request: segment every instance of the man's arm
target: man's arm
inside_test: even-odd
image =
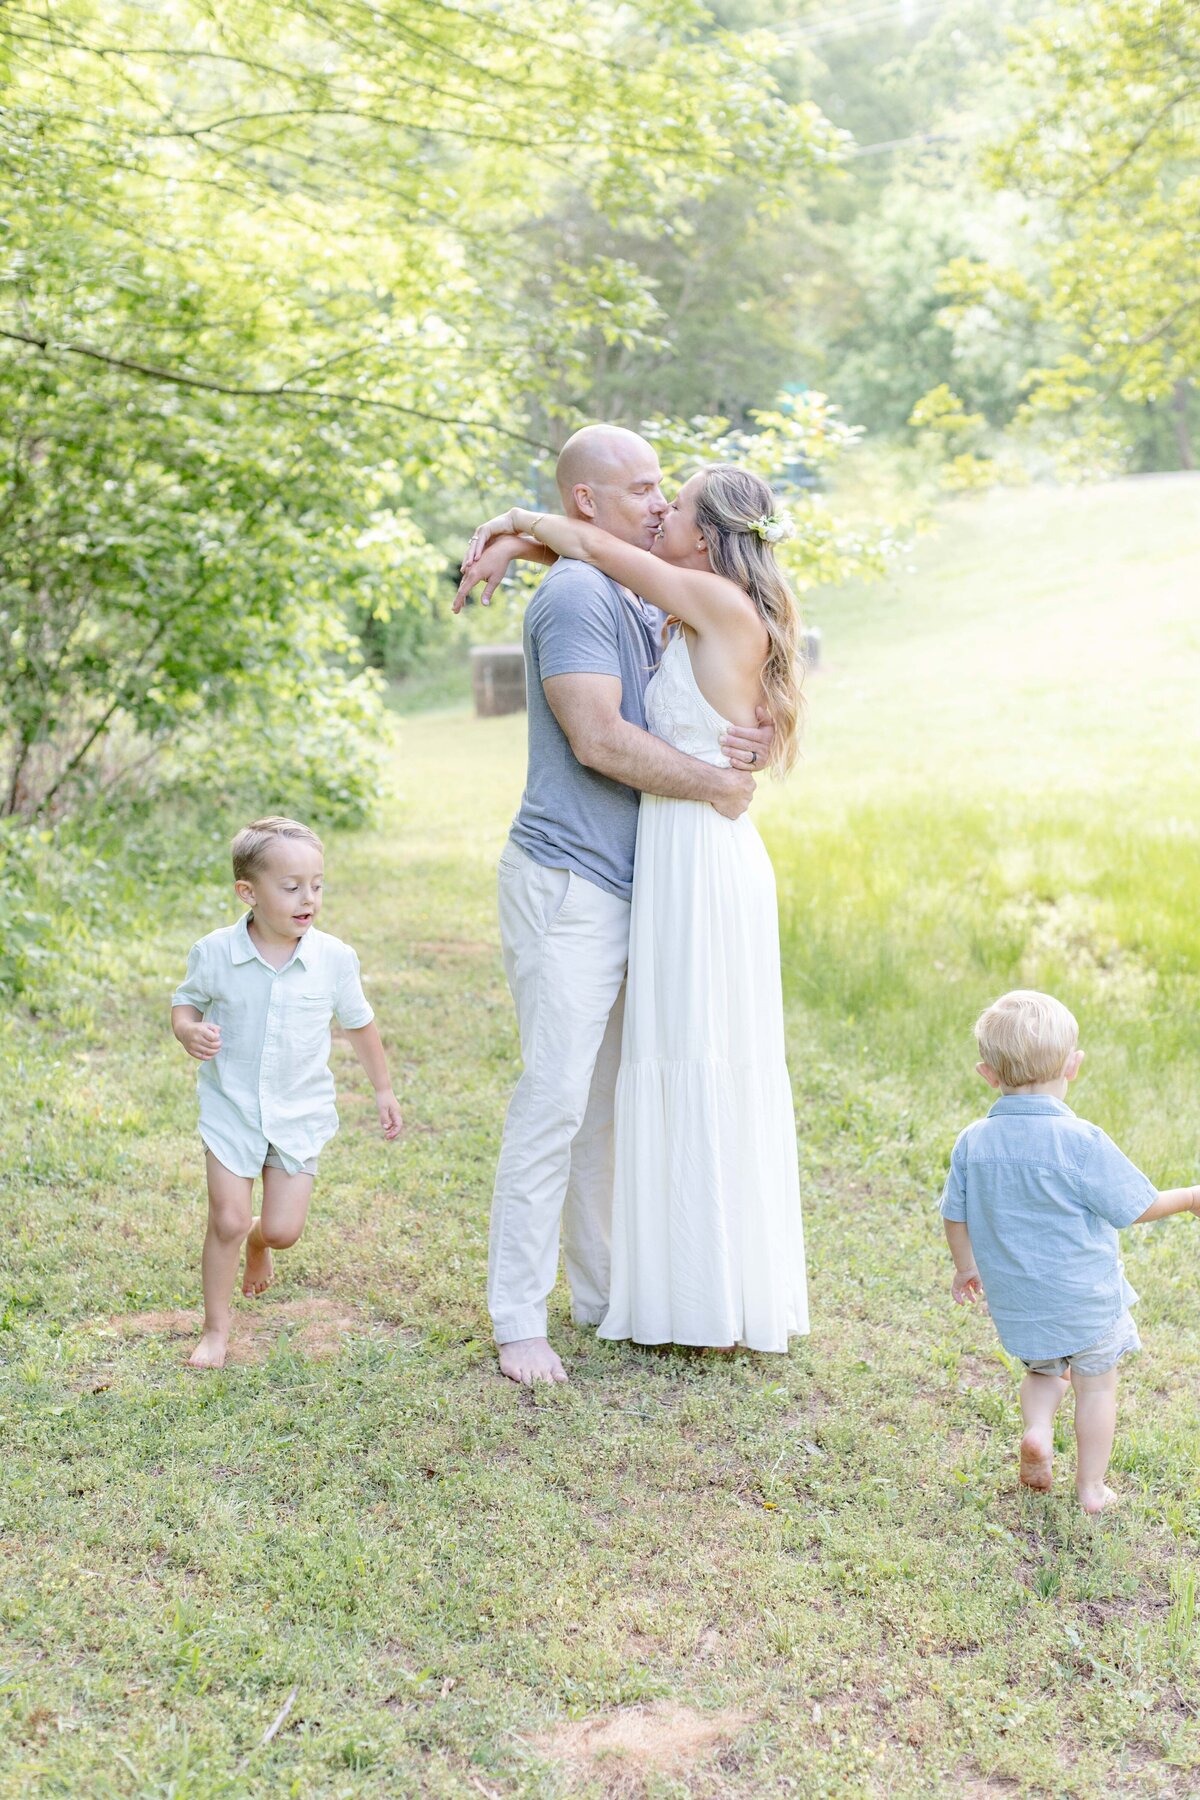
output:
[[[621,682],[617,676],[581,673],[550,676],[542,683],[549,704],[578,762],[634,789],[671,798],[705,801],[728,818],[735,819],[746,810],[754,793],[755,781],[744,772],[708,764],[685,754],[624,719],[620,714]]]
[[[487,607],[516,559],[552,565],[559,558],[548,547],[527,536],[508,535],[493,539],[474,563],[464,573],[452,605],[452,611],[459,615],[471,598],[473,589],[483,582],[480,603]],[[721,748],[734,768],[760,773],[768,768],[774,736],[774,727],[767,709],[760,705],[756,710],[757,725],[753,728],[730,724],[719,740]]]

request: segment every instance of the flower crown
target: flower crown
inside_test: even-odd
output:
[[[791,513],[785,509],[761,517],[749,523],[747,529],[765,543],[775,544],[789,540],[795,534],[795,524]]]

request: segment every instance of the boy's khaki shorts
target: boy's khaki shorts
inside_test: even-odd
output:
[[[1113,1327],[1100,1339],[1076,1353],[1038,1361],[1025,1361],[1024,1365],[1031,1373],[1062,1377],[1072,1368],[1081,1375],[1102,1375],[1112,1370],[1125,1355],[1138,1352],[1142,1347],[1131,1312],[1127,1308]]]
[[[264,1161],[264,1167],[268,1166],[285,1170],[285,1165],[280,1154],[274,1145],[269,1145]],[[315,1157],[305,1160],[301,1168],[297,1173],[303,1173],[315,1177],[318,1169],[318,1159]]]

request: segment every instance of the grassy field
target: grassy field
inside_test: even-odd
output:
[[[332,843],[325,925],[359,947],[409,1126],[387,1147],[347,1049],[336,1047],[344,1131],[325,1154],[311,1226],[264,1301],[239,1306],[235,1362],[217,1377],[185,1374],[180,1351],[195,1328],[203,1205],[191,1068],[168,1034],[166,1001],[191,939],[231,916],[228,892],[205,881],[156,939],[113,944],[94,992],[48,1020],[9,1020],[0,1092],[0,1796],[503,1796],[755,1800],[760,1796],[1198,1795],[1200,1240],[1190,1219],[1127,1234],[1145,1352],[1125,1375],[1114,1474],[1122,1509],[1089,1522],[1073,1506],[1067,1429],[1060,1491],[1048,1499],[1015,1489],[1016,1388],[986,1321],[952,1307],[935,1201],[954,1134],[985,1107],[969,1030],[980,1004],[1017,980],[1052,987],[1079,1012],[1088,1059],[1073,1098],[1163,1184],[1198,1177],[1200,776],[1200,481],[1180,478],[962,502],[890,586],[819,598],[826,664],[812,680],[809,752],[802,772],[755,803],[779,870],[789,1025],[810,1251],[814,1334],[785,1359],[635,1351],[572,1329],[558,1290],[551,1325],[574,1375],[570,1388],[530,1396],[495,1375],[482,1300],[491,1173],[517,1045],[497,955],[491,872],[522,782],[523,722],[444,714],[404,719],[381,829]]]

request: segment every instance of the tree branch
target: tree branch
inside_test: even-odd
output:
[[[1149,329],[1130,341],[1129,348],[1141,348],[1163,336],[1177,320],[1200,305],[1200,296],[1191,296],[1174,309],[1154,327]]]
[[[1075,205],[1087,195],[1109,183],[1132,162],[1178,105],[1194,97],[1200,90],[1196,87],[1189,87],[1172,97],[1137,135],[1125,153],[1090,180],[1057,196],[1070,205]]]
[[[211,378],[188,375],[113,355],[90,346],[73,343],[57,343],[52,339],[0,328],[0,338],[26,344],[49,354],[72,354],[152,379],[192,389],[238,398],[320,402],[376,408],[438,424],[470,430],[490,431],[530,446],[546,454],[553,454],[552,446],[492,421],[467,419],[437,414],[386,400],[335,390],[294,388],[290,386],[248,387],[221,382]]]

